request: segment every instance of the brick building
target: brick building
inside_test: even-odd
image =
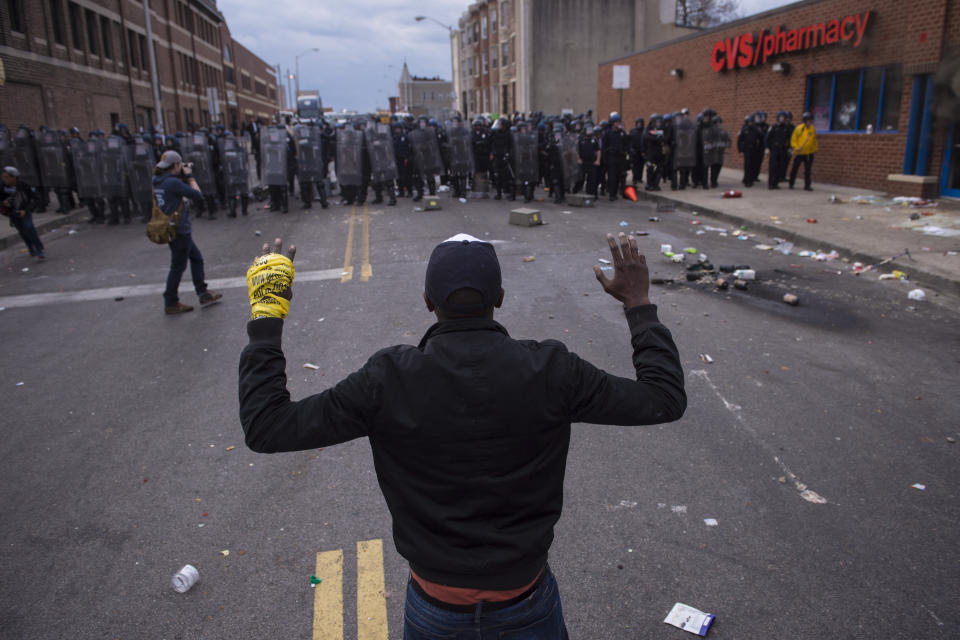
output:
[[[780,108],[794,112],[796,122],[805,109],[814,115],[819,145],[813,169],[815,181],[863,187],[895,194],[960,197],[960,34],[960,0],[924,0],[905,7],[900,0],[807,0],[600,64],[598,71],[598,101],[602,115],[618,108],[619,91],[612,88],[614,66],[629,66],[630,88],[622,92],[625,121],[687,107],[694,113],[708,106],[718,110],[734,140],[745,115],[760,109],[774,115]],[[742,167],[742,156],[733,149],[726,156],[729,165]]]
[[[398,98],[397,102],[398,110],[408,112],[416,116],[425,115],[442,121],[452,116],[454,111],[453,107],[455,99],[452,82],[436,77],[428,78],[411,75],[405,61],[398,84]]]
[[[42,123],[59,129],[77,125],[84,133],[96,127],[108,131],[115,122],[124,122],[132,128],[150,130],[156,119],[151,82],[143,0],[4,0],[0,7],[0,122],[13,129],[21,122],[35,128]],[[232,128],[259,117],[271,118],[277,110],[277,78],[273,68],[233,39],[215,0],[151,0],[150,12],[164,123],[167,132],[220,122]]]

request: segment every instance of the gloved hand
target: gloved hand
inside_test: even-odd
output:
[[[293,262],[296,250],[295,245],[290,245],[287,256],[282,255],[282,240],[276,238],[272,253],[266,243],[262,246],[261,255],[256,258],[247,272],[248,293],[251,306],[251,319],[270,318],[284,319],[289,311],[289,304],[293,294],[291,289],[295,273]]]

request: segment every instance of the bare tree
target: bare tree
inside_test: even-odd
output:
[[[709,28],[742,17],[738,0],[676,0],[676,25],[693,28]]]

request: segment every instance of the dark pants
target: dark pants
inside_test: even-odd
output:
[[[16,213],[12,214],[11,220],[13,225],[17,230],[25,243],[28,249],[30,256],[44,256],[44,247],[35,228],[32,218],[32,213],[27,212],[24,217],[17,217]]]
[[[786,149],[771,149],[768,176],[768,186],[772,188],[777,187],[779,182],[783,180],[786,174],[786,168],[789,163],[789,158]]]
[[[643,183],[642,175],[643,177],[644,159],[642,153],[634,153],[632,157],[632,181],[633,187]]]
[[[616,199],[625,185],[620,181],[625,177],[624,164],[624,160],[621,154],[615,153],[609,153],[604,158],[604,164],[606,168],[607,178],[607,192],[611,201]]]
[[[472,612],[449,611],[434,605],[418,593],[411,581],[408,585],[404,613],[403,640],[433,640],[437,639],[460,640],[492,640],[498,638],[513,638],[525,640],[568,640],[568,635],[564,621],[561,601],[556,580],[548,567],[541,583],[528,597],[513,605],[492,611],[485,611],[483,603],[478,604]]]
[[[804,155],[798,155],[794,157],[794,161],[790,173],[789,186],[792,188],[796,180],[796,178],[800,164],[803,163],[804,167],[804,180],[805,188],[810,189],[812,180],[811,174],[813,158],[814,154],[806,154]]]
[[[509,193],[513,193],[513,175],[505,157],[501,156],[495,156],[493,163],[494,176],[496,192],[497,196],[502,196],[504,192]]]
[[[647,184],[645,188],[647,190],[655,190],[659,189],[661,168],[659,164],[648,161],[646,164],[647,166]]]
[[[204,279],[204,267],[203,258],[199,250],[192,240],[191,234],[187,234],[178,234],[169,245],[171,253],[171,262],[166,285],[166,289],[163,295],[165,307],[173,307],[179,302],[178,290],[182,275],[189,259],[192,279],[197,296],[201,295],[207,291],[207,285]]]
[[[114,196],[109,198],[110,217],[108,221],[112,224],[117,224],[122,216],[124,222],[130,222],[131,218],[130,200],[125,196]]]
[[[716,188],[718,185],[718,178],[722,167],[722,163],[717,164],[713,164],[709,165],[709,172],[710,186]],[[708,177],[704,174],[704,181]],[[706,183],[704,183],[704,187],[706,188]]]
[[[237,200],[240,199],[242,214],[244,215],[248,215],[249,197],[247,193],[243,191],[243,193],[226,196],[229,203],[229,210],[228,217],[236,217]]]
[[[677,169],[679,189],[685,189],[688,185],[690,180],[690,176],[692,169],[691,167],[681,167]]]

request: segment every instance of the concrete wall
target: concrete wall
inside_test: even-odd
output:
[[[528,0],[531,10],[530,109],[556,114],[565,108],[573,109],[575,113],[597,110],[597,66],[602,61],[619,57],[692,32],[688,29],[678,28],[673,23],[673,0]]]

